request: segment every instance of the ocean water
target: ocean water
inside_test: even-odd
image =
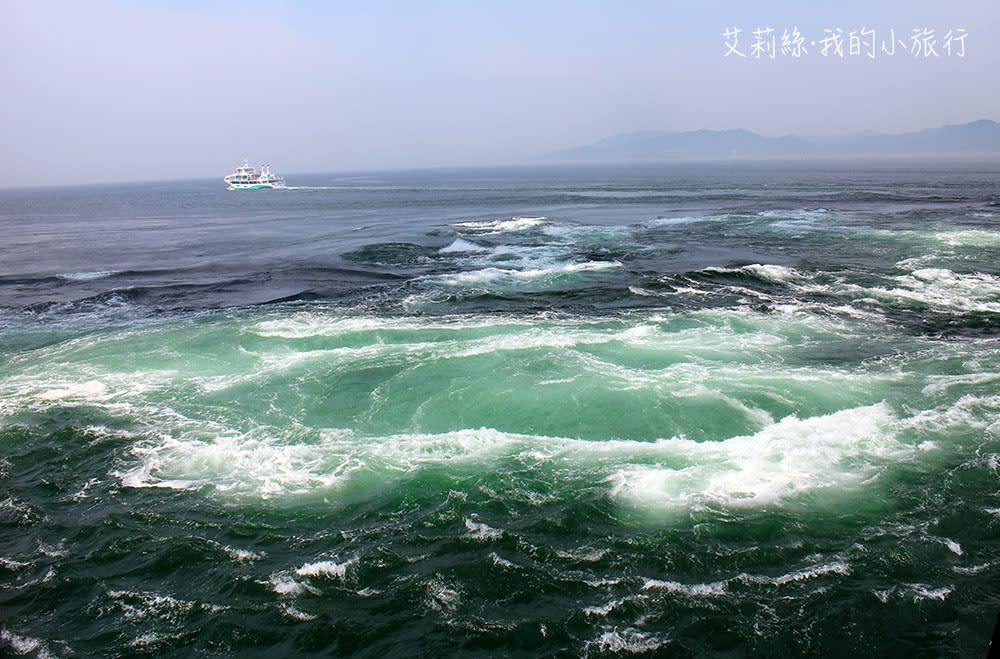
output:
[[[831,163],[492,169],[288,177],[288,191],[229,192],[220,180],[0,191],[0,653],[30,656],[508,656],[726,655],[984,656],[1000,605],[1000,166],[991,165],[855,165]]]

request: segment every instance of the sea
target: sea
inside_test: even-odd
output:
[[[488,657],[515,656],[985,656],[1000,608],[1000,164],[835,161],[450,169],[289,176],[286,190],[228,191],[219,179],[0,190],[0,655],[33,657],[234,656]]]

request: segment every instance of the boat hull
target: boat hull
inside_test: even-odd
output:
[[[230,184],[228,188],[230,190],[243,190],[266,189],[277,189],[285,186],[278,186],[271,184]]]

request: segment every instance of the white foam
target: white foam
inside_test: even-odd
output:
[[[464,518],[464,523],[467,530],[467,537],[479,540],[491,541],[496,540],[502,537],[503,532],[484,523],[474,521],[468,518]]]
[[[439,250],[439,253],[463,253],[486,252],[490,251],[490,248],[475,244],[461,238],[457,238],[449,245]]]
[[[936,588],[923,584],[918,583],[914,584],[905,584],[910,591],[915,602],[923,600],[934,600],[943,601],[953,590],[953,586],[945,586]]]
[[[296,608],[287,602],[283,602],[280,607],[281,612],[292,619],[300,621],[311,621],[316,620],[318,616],[306,613]]]
[[[593,588],[604,588],[608,586],[616,586],[622,583],[624,579],[618,578],[611,579],[584,579],[582,582]]]
[[[610,477],[613,496],[622,501],[645,508],[669,510],[711,502],[731,506],[767,506],[792,500],[806,492],[821,490],[839,492],[866,479],[886,460],[908,452],[894,439],[893,424],[896,419],[886,404],[844,410],[824,416],[802,419],[791,415],[753,435],[738,437],[716,442],[698,442],[682,439],[660,440],[661,447],[687,459],[684,466],[674,468],[662,466],[637,467],[619,470]]]
[[[64,541],[60,541],[56,546],[49,545],[38,540],[38,550],[42,555],[53,558],[62,558],[68,556],[69,552],[64,545]]]
[[[948,538],[937,538],[937,540],[943,544],[953,553],[958,556],[963,555],[963,551],[960,544]]]
[[[835,561],[830,563],[813,566],[799,570],[768,580],[777,585],[783,585],[810,579],[829,574],[849,575],[852,572],[848,564],[842,561]]]
[[[52,656],[47,649],[45,644],[42,640],[13,633],[6,629],[0,630],[0,640],[6,642],[16,654],[25,655],[35,652],[39,658],[43,657],[48,658]]]
[[[636,286],[630,285],[628,288],[629,291],[635,295],[646,297],[666,297],[666,294],[652,291]]]
[[[114,591],[107,591],[107,596],[114,600],[121,609],[125,618],[134,621],[142,620],[148,617],[152,617],[176,623],[185,618],[195,606],[196,602],[178,599],[168,595],[162,595],[150,592]]]
[[[701,272],[724,274],[746,273],[771,282],[784,284],[805,282],[808,277],[794,268],[773,264],[751,264],[735,269],[720,267],[706,267]],[[743,288],[738,290],[757,295],[757,291]]]
[[[752,273],[763,279],[778,283],[783,283],[795,281],[801,281],[805,278],[801,273],[794,269],[789,267],[771,264],[752,264],[742,267],[744,271]]]
[[[32,563],[19,561],[4,557],[0,557],[0,566],[10,571],[15,571],[28,566]]]
[[[535,271],[561,267],[567,264],[576,262],[571,244],[559,245],[548,244],[539,246],[509,245],[504,244],[472,252],[456,253],[455,260],[466,272],[476,268],[482,269],[493,267],[499,269],[517,271]],[[434,281],[434,277],[424,277],[425,280]]]
[[[515,563],[501,557],[495,552],[490,552],[489,557],[495,565],[509,569],[514,569],[518,567]]]
[[[157,488],[181,490],[191,489],[203,484],[205,480],[179,479],[164,478],[152,475],[153,468],[148,464],[142,464],[125,471],[112,471],[110,475],[118,478],[123,487],[136,488]]]
[[[112,270],[108,270],[106,271],[91,271],[59,274],[57,277],[67,280],[74,281],[86,281],[104,278],[120,273],[122,271]]]
[[[960,574],[967,575],[976,575],[992,567],[992,563],[985,563],[969,566],[953,566],[953,571]]]
[[[943,586],[938,588],[934,588],[925,584],[917,583],[911,583],[898,586],[893,586],[884,590],[874,590],[873,592],[878,599],[884,603],[888,603],[890,599],[907,599],[915,603],[925,600],[929,600],[944,601],[953,590],[954,586]]]
[[[631,653],[638,654],[655,651],[665,645],[667,641],[653,634],[630,627],[622,629],[615,628],[605,631],[595,638],[585,643],[585,650],[589,653],[592,649],[599,652],[622,653]]]
[[[262,559],[264,554],[234,547],[227,545],[225,545],[221,548],[234,559],[240,562],[250,562]]]
[[[580,263],[564,263],[542,268],[521,270],[515,269],[491,267],[447,275],[435,275],[424,278],[429,281],[435,281],[448,286],[469,288],[474,287],[495,287],[514,288],[526,285],[547,285],[565,276],[605,271],[621,268],[621,263],[614,261],[592,261]]]
[[[295,574],[301,576],[335,578],[341,581],[346,580],[348,568],[357,563],[359,558],[355,557],[340,563],[331,560],[308,563],[295,570]]]
[[[297,580],[286,571],[281,571],[271,575],[267,583],[277,595],[290,598],[299,596],[306,592],[316,595],[322,593],[319,590],[304,582]]]
[[[901,426],[916,430],[925,435],[930,434],[934,439],[938,439],[943,435],[970,429],[988,431],[1000,411],[1000,395],[990,396],[979,396],[967,394],[954,401],[949,401],[938,407],[922,411],[901,422]]]
[[[12,496],[8,496],[6,499],[0,500],[0,510],[9,511],[15,514],[22,524],[33,522],[36,518],[36,513],[28,503],[15,500]]]
[[[932,233],[932,238],[946,245],[953,247],[990,247],[1000,245],[1000,232],[977,229],[950,229]]]
[[[698,597],[721,596],[726,594],[727,590],[727,582],[723,581],[710,583],[692,584],[685,584],[674,581],[663,581],[652,579],[647,579],[643,585],[641,590],[652,590],[665,591],[674,594],[680,594],[692,597]]]
[[[67,383],[64,387],[55,389],[50,389],[40,393],[38,397],[45,400],[80,399],[103,399],[106,395],[107,389],[106,385],[101,382],[94,380],[81,383]]]
[[[556,555],[561,558],[575,561],[594,562],[598,561],[608,554],[610,550],[606,548],[596,549],[589,546],[583,546],[568,551],[556,550]]]
[[[113,473],[128,487],[152,487],[187,488],[211,484],[220,493],[228,496],[281,497],[321,492],[333,493],[342,489],[354,478],[378,482],[384,479],[396,479],[427,464],[461,464],[466,460],[481,461],[523,440],[491,429],[466,430],[437,434],[409,434],[384,437],[369,437],[345,431],[323,431],[316,443],[288,443],[268,436],[270,429],[262,428],[260,433],[241,434],[220,427],[214,440],[204,441],[201,431],[189,437],[166,437],[136,444],[132,450],[141,463],[130,470]]]
[[[529,318],[481,318],[459,317],[424,318],[389,318],[374,316],[342,316],[338,314],[311,312],[301,312],[277,318],[255,322],[248,326],[246,330],[261,337],[293,339],[316,337],[336,337],[353,334],[376,332],[401,332],[426,331],[460,333],[471,329],[515,327],[532,327],[536,324]]]
[[[447,611],[454,611],[458,606],[461,601],[462,596],[462,592],[458,586],[435,579],[426,584],[426,595],[424,599],[424,603],[425,607],[438,612]]]
[[[519,232],[531,229],[540,225],[548,219],[544,216],[534,217],[524,217],[516,216],[508,220],[484,221],[477,221],[461,222],[454,225],[468,229],[493,233],[510,233]]]
[[[819,219],[823,219],[829,216],[830,212],[824,208],[818,208],[816,209],[769,210],[756,213],[760,217],[771,219],[790,219],[804,221],[810,221]]]
[[[600,616],[604,617],[623,604],[638,599],[645,599],[645,596],[632,596],[624,598],[611,600],[603,605],[597,606],[586,607],[581,610],[586,615]]]
[[[286,574],[277,574],[272,576],[270,581],[272,588],[277,595],[292,596],[299,595],[305,590],[302,584],[296,581]]]
[[[643,223],[646,226],[654,227],[659,226],[663,226],[682,225],[705,222],[715,222],[739,219],[739,215],[708,215],[704,216],[689,216],[665,217],[647,221]]]
[[[153,631],[155,632],[147,632],[134,637],[127,643],[128,647],[148,653],[155,650],[156,645],[169,642],[178,639],[183,638],[184,634],[181,632],[171,634]]]
[[[646,579],[641,589],[661,591],[692,597],[720,597],[728,594],[730,583],[734,582],[782,586],[813,579],[830,574],[849,575],[851,571],[850,565],[840,559],[831,562],[817,564],[775,577],[742,573],[729,579],[707,583],[687,584],[674,581],[664,581],[653,579]]]
[[[971,385],[980,385],[994,382],[1000,380],[1000,373],[983,371],[984,372],[955,375],[930,375],[926,377],[929,382],[921,392],[926,395],[933,395],[942,393],[953,387]]]
[[[894,277],[895,286],[865,287],[854,284],[843,284],[837,287],[838,292],[896,303],[923,304],[937,309],[951,311],[1000,313],[1000,277],[982,273],[961,274],[945,268],[922,268],[905,275]]]
[[[982,273],[961,274],[942,268],[926,268],[898,278],[902,288],[893,289],[891,292],[901,296],[928,303],[935,306],[965,310],[1000,312],[1000,278]]]

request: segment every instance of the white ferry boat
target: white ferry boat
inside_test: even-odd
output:
[[[261,171],[250,165],[244,159],[243,165],[238,167],[235,172],[225,177],[224,181],[229,185],[228,190],[262,189],[274,189],[285,188],[284,178],[271,173],[269,165],[263,165]]]

